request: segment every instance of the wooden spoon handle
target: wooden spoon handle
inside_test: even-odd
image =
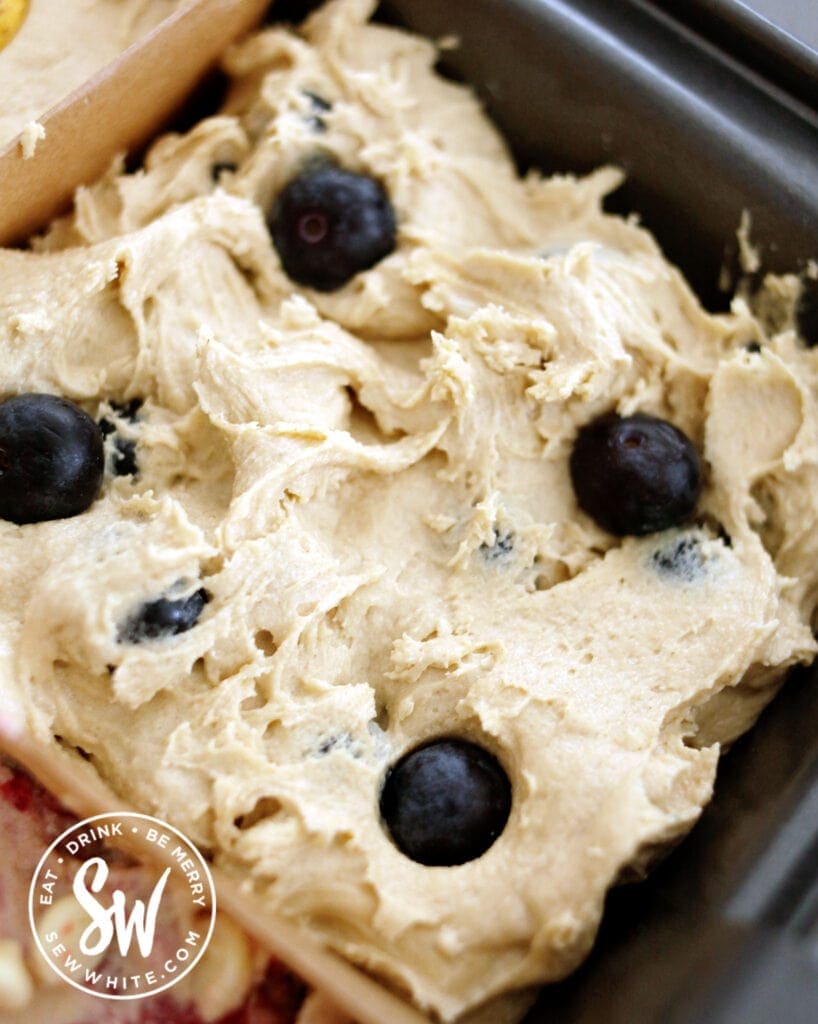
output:
[[[0,152],[0,246],[22,241],[68,207],[76,187],[92,182],[105,172],[114,156],[144,144],[166,122],[229,43],[257,24],[271,0],[193,0],[161,24],[40,119],[46,136],[37,143],[33,155],[26,159],[17,140]]]
[[[288,921],[260,909],[258,902],[245,893],[234,879],[215,867],[211,869],[217,895],[217,904],[258,943],[290,968],[311,986],[323,992],[338,1008],[361,1024],[428,1024],[428,1020],[375,981],[320,945]],[[85,771],[65,752],[34,740],[9,720],[0,716],[0,753],[5,753],[45,786],[66,808],[82,819],[99,814],[133,810],[89,770]],[[141,839],[129,841],[129,849],[139,845],[139,853],[152,862],[157,855],[155,846]]]

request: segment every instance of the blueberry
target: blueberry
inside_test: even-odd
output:
[[[304,89],[301,93],[310,100],[311,108],[316,111],[327,112],[332,110],[332,104],[326,99],[312,91]]]
[[[114,436],[114,447],[110,461],[110,472],[116,476],[137,476],[139,471],[136,456],[136,444],[135,440]],[[99,429],[104,438],[116,433],[116,426],[106,418],[99,420]]]
[[[205,589],[201,588],[187,597],[176,599],[160,598],[142,605],[120,628],[118,635],[118,642],[136,643],[180,634],[189,630],[197,624],[203,609],[211,598]]]
[[[701,463],[695,448],[685,434],[665,420],[643,414],[622,418],[615,414],[607,414],[583,427],[576,438],[570,460],[570,474],[579,506],[604,529],[615,535],[644,535],[682,524],[694,511],[701,489]]]
[[[509,532],[501,533],[494,527],[494,539],[491,545],[484,543],[480,545],[480,550],[484,558],[488,561],[495,561],[504,557],[513,551],[514,545],[514,534]]]
[[[410,859],[428,866],[454,866],[476,859],[491,846],[504,829],[511,808],[511,789],[507,776],[497,760],[480,746],[457,739],[438,739],[414,750],[402,758],[387,774],[380,799],[380,810],[385,826],[398,848]]]
[[[334,736],[329,736],[320,743],[318,749],[318,754],[323,756],[329,753],[338,745],[339,741],[338,737]]]
[[[137,422],[139,418],[138,413],[144,403],[143,398],[135,398],[126,402],[120,403],[111,401],[108,403],[115,418],[124,420],[131,423]],[[103,417],[99,422],[99,428],[104,438],[108,436],[116,431],[116,425],[109,417]]]
[[[333,751],[345,751],[352,757],[359,758],[362,752],[360,746],[349,732],[344,732],[338,735],[331,735],[324,737],[318,746],[315,752],[318,756],[324,756]]]
[[[307,123],[311,130],[317,133],[324,133],[327,129],[327,124],[325,119],[320,114],[332,111],[332,104],[321,96],[309,90],[302,90],[303,95],[310,100],[310,107],[313,112],[311,116],[307,118]]]
[[[652,562],[657,572],[661,575],[678,579],[687,582],[692,582],[703,575],[705,567],[700,538],[694,535],[684,535],[676,537],[653,552],[652,557]]]
[[[337,290],[358,273],[371,267],[394,250],[396,238],[396,218],[390,200],[380,183],[365,175],[353,173],[332,165],[324,164],[308,168],[288,183],[278,196],[268,217],[268,223],[272,238],[286,273],[294,282],[325,292]]]
[[[98,496],[102,481],[104,464],[102,435],[95,421],[75,404],[62,398],[47,394],[31,393],[11,397],[0,403],[0,518],[21,524],[71,517],[84,512]]]
[[[137,397],[122,403],[111,402],[111,407],[117,416],[130,422],[135,422],[139,419],[138,414],[144,403],[144,399]]]

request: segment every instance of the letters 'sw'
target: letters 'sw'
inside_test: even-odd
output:
[[[99,893],[108,878],[108,866],[102,858],[92,858],[83,864],[75,876],[73,890],[75,897],[91,919],[91,923],[84,929],[80,939],[79,948],[86,956],[97,956],[108,950],[115,933],[120,954],[126,957],[135,934],[139,950],[143,957],[148,957],[152,950],[156,926],[156,920],[165,886],[171,869],[167,867],[156,885],[146,905],[141,899],[136,899],[130,917],[126,917],[126,895],[120,888],[113,891],[111,905],[107,908],[95,898],[94,893]],[[92,870],[96,870],[88,889],[86,885],[86,877]],[[97,937],[95,941],[91,941],[96,931]]]

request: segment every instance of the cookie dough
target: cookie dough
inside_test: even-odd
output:
[[[27,129],[26,143],[36,142],[38,118],[63,99],[188,0],[30,0],[28,12],[20,30],[5,47],[0,48],[0,149]]]
[[[448,1022],[502,993],[561,977],[578,965],[593,941],[607,888],[688,830],[710,796],[720,750],[751,725],[790,665],[815,656],[811,620],[818,596],[818,354],[803,347],[788,319],[771,328],[738,299],[728,314],[710,315],[640,226],[602,213],[601,200],[621,179],[611,168],[585,178],[518,176],[504,144],[468,89],[437,77],[432,43],[368,21],[371,0],[335,0],[295,32],[271,26],[229,51],[223,64],[234,82],[223,113],[157,142],[136,174],[115,167],[29,250],[0,253],[0,394],[42,390],[69,397],[114,427],[105,440],[112,469],[126,447],[137,471],[108,477],[101,497],[79,517],[21,527],[0,522],[0,688],[40,736],[74,749],[127,800],[183,829],[245,883],[261,905],[287,915]],[[689,526],[637,539],[609,536],[577,508],[567,465],[578,427],[608,411],[660,415],[688,433],[708,466],[697,517]],[[386,769],[417,744],[447,734],[476,742],[498,757],[512,781],[513,804],[506,830],[482,857],[456,867],[424,867],[398,852],[378,820],[378,797]],[[382,181],[398,214],[396,251],[332,294],[295,286],[282,271],[264,217],[281,186],[317,155]],[[182,634],[138,643],[121,642],[122,626],[149,601],[208,592],[198,623]]]

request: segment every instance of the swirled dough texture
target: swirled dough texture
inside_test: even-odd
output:
[[[370,0],[341,0],[314,14],[299,34],[271,26],[230,51],[224,63],[234,82],[224,111],[185,134],[160,138],[137,174],[115,168],[29,251],[1,254],[2,394],[38,389],[71,397],[94,414],[112,416],[109,403],[144,398],[136,421],[116,416],[117,438],[135,441],[139,476],[108,479],[101,498],[81,517],[22,527],[2,522],[2,685],[40,734],[78,747],[120,795],[188,832],[267,906],[302,924],[448,1021],[508,990],[564,976],[589,951],[609,884],[689,829],[710,795],[720,748],[750,726],[790,665],[814,657],[810,622],[818,591],[818,360],[786,321],[772,331],[738,300],[729,314],[708,315],[647,232],[600,209],[619,174],[522,179],[470,91],[434,75],[435,49],[427,40],[368,23]],[[693,438],[709,467],[697,521],[684,529],[624,541],[605,534],[576,507],[567,462],[578,427],[610,409],[669,418]],[[402,856],[380,826],[377,797],[387,767],[414,745],[443,734],[471,738],[497,754],[513,782],[513,811],[504,833],[483,857],[455,868],[427,868]],[[384,181],[399,215],[397,251],[332,295],[295,287],[283,273],[263,219],[277,190],[316,154]],[[117,642],[118,628],[145,601],[202,587],[212,595],[195,629],[139,645]],[[310,92],[332,103],[319,126]],[[213,165],[235,163],[213,184]]]

